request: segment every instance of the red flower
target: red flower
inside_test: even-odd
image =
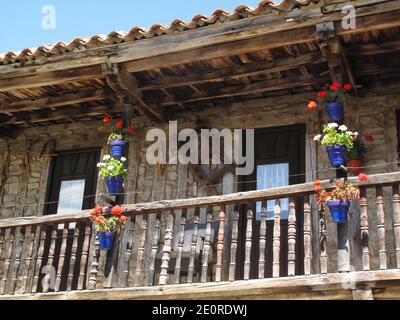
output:
[[[119,219],[121,222],[126,222],[127,218],[126,216],[121,215]]]
[[[135,129],[131,127],[128,127],[128,131],[131,136],[133,136],[135,132]]]
[[[104,222],[104,218],[105,220],[104,216],[98,216],[99,217],[96,217],[95,221],[97,222],[95,223],[99,223],[97,224]]]
[[[96,216],[97,216],[102,213],[103,208],[99,206],[97,207],[90,212],[91,216],[95,217]]]
[[[352,85],[348,83],[344,85],[343,88],[343,92],[347,91],[351,89],[352,89]]]
[[[309,102],[307,106],[308,110],[313,110],[317,108],[317,104],[316,101],[312,100],[309,100]]]
[[[117,216],[121,216],[124,210],[123,208],[119,206],[114,206],[116,207],[113,207],[111,211],[113,215]]]
[[[361,182],[367,182],[368,180],[368,175],[364,173],[360,173],[358,177],[358,180]]]
[[[321,181],[320,183],[320,180],[315,180],[314,182],[314,186],[320,185]]]
[[[334,82],[330,88],[331,90],[336,91],[340,89],[340,83],[336,82]]]
[[[365,135],[364,137],[367,142],[371,142],[374,141],[374,137],[371,135]]]
[[[123,126],[123,122],[124,121],[120,120],[116,122],[116,127],[118,128],[122,128]]]
[[[108,117],[104,117],[102,120],[103,123],[109,123],[110,122],[110,118]]]
[[[321,98],[325,98],[327,95],[327,91],[321,91],[317,93],[317,96]]]

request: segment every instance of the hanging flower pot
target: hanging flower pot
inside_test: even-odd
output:
[[[340,123],[343,121],[344,115],[344,107],[342,102],[341,102],[335,101],[337,102],[330,102],[325,105],[325,109],[328,115],[330,123],[331,122],[335,122]]]
[[[329,209],[332,217],[332,220],[336,223],[343,223],[347,222],[348,218],[348,212],[350,204],[351,203],[347,200],[343,201],[344,200],[329,200],[327,203]]]
[[[363,161],[359,159],[352,159],[347,161],[347,166],[349,170],[353,175],[358,176],[363,170]]]
[[[110,142],[111,153],[113,157],[122,157],[124,154],[124,148],[126,144],[126,141],[122,140],[114,140]]]
[[[107,193],[111,196],[115,196],[122,193],[123,188],[124,178],[121,176],[114,176],[112,177],[107,177],[105,178],[108,192]]]
[[[99,241],[99,246],[101,250],[108,250],[112,248],[113,240],[114,236],[114,232],[99,232],[97,233]]]
[[[326,147],[326,151],[327,151],[330,162],[333,167],[338,168],[345,164],[346,160],[346,154],[347,150],[345,146],[337,144],[335,145]]]

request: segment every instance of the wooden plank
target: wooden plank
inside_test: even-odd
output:
[[[380,269],[383,270],[387,268],[386,243],[385,245],[386,238],[385,233],[385,216],[383,202],[383,192],[382,187],[377,187],[376,190],[376,207],[377,225],[378,239],[379,253]]]
[[[248,211],[247,209],[247,220],[246,229],[245,250],[244,271],[244,280],[249,280],[250,278],[251,255],[252,245],[253,220],[253,212],[250,208]]]
[[[224,232],[225,224],[226,212],[226,208],[225,206],[221,206],[221,208],[219,216],[219,226],[217,240],[217,253],[216,272],[215,281],[218,282],[222,281],[222,269],[223,265],[224,245],[224,241],[225,237]]]

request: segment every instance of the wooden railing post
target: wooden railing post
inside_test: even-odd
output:
[[[211,225],[213,220],[212,209],[208,207],[207,212],[206,223],[206,227],[204,245],[202,261],[201,280],[202,283],[207,282],[207,276],[209,260],[209,256],[211,244]]]
[[[288,227],[288,275],[290,276],[294,276],[295,274],[295,269],[296,251],[295,253],[296,245],[296,218],[295,199],[291,198],[289,204]]]
[[[279,277],[280,273],[280,241],[281,231],[280,220],[281,212],[280,201],[279,199],[275,201],[274,214],[273,238],[273,277]]]
[[[266,240],[266,233],[267,227],[266,229],[267,209],[267,202],[263,201],[261,206],[260,223],[260,233],[259,254],[259,273],[258,277],[259,279],[263,279],[265,275],[265,262]]]
[[[395,240],[396,256],[396,264],[397,268],[400,268],[400,200],[399,187],[397,184],[393,186],[393,224]]]
[[[46,227],[42,226],[42,230],[40,234],[40,242],[37,257],[36,259],[35,272],[32,289],[32,293],[36,293],[38,288],[38,283],[40,275],[44,251],[44,245],[46,241],[46,236],[47,238],[46,231],[43,229]]]
[[[188,270],[188,276],[187,283],[192,283],[193,281],[193,277],[195,260],[195,256],[197,247],[198,235],[199,214],[199,208],[196,208],[195,211],[193,219],[193,230],[191,242],[191,246],[189,263]]]
[[[147,217],[143,217],[143,218],[140,222],[140,235],[138,247],[137,257],[137,261],[135,281],[135,286],[138,286],[143,285],[144,273],[145,247],[146,243],[147,229]]]
[[[232,215],[232,228],[231,247],[230,254],[229,275],[229,281],[235,281],[236,261],[237,246],[238,240],[238,231],[239,211],[235,210]]]
[[[377,213],[376,211],[377,219],[377,229],[378,233],[379,251],[380,269],[384,271],[387,267],[387,261],[386,252],[385,237],[386,239],[385,232],[385,219],[383,203],[383,191],[382,187],[376,187],[376,199]]]
[[[72,284],[74,275],[74,271],[76,260],[78,245],[79,233],[80,233],[78,225],[76,225],[74,231],[73,238],[73,242],[71,252],[70,262],[68,275],[67,282],[67,291],[71,291],[72,289]]]
[[[362,263],[364,271],[370,271],[370,262],[369,241],[369,237],[368,214],[368,209],[367,205],[366,192],[365,188],[361,188],[360,191],[360,231],[362,250]]]
[[[154,285],[155,279],[154,281],[155,271],[155,263],[157,255],[159,243],[160,235],[160,215],[157,215],[154,224],[155,224],[154,231],[154,235],[152,240],[152,244],[150,256],[150,263],[149,272],[148,285],[150,286]]]
[[[187,211],[188,210],[184,209],[180,217],[180,227],[178,233],[178,241],[177,254],[174,278],[175,276],[175,284],[179,284],[180,282],[181,265],[184,242],[185,231],[186,219]]]
[[[23,294],[27,293],[29,288],[28,289],[29,282],[33,280],[32,278],[32,274],[31,270],[33,270],[32,265],[33,256],[34,250],[34,245],[36,238],[36,234],[35,227],[33,226],[29,226],[28,228],[27,226],[25,237],[27,238],[28,236],[28,243],[26,255],[24,263],[25,264],[24,271],[22,279],[22,283],[21,292]]]
[[[19,271],[20,269],[21,259],[23,247],[25,237],[23,233],[21,228],[17,228],[16,237],[17,242],[16,243],[16,248],[15,259],[12,274],[11,290],[10,291],[11,294],[15,294],[15,291],[17,286]]]
[[[92,241],[94,241],[94,243],[92,251],[92,260],[90,270],[90,275],[88,285],[88,290],[92,290],[96,289],[97,281],[97,277],[99,265],[100,250],[99,245],[99,241],[97,233],[95,229],[95,225],[93,222],[92,227],[92,233],[93,231],[92,237]]]
[[[83,290],[84,286],[86,273],[85,273],[87,261],[88,261],[89,247],[90,238],[91,234],[91,227],[87,225],[85,228],[84,238],[80,263],[80,268],[78,282],[77,290]]]
[[[62,242],[59,257],[59,261],[58,265],[57,272],[55,287],[55,292],[57,292],[60,290],[61,278],[62,273],[66,254],[67,239],[69,231],[69,223],[65,224],[64,223],[64,227],[62,237]]]
[[[319,228],[320,242],[319,240],[320,248],[320,273],[322,274],[326,274],[328,269],[327,263],[328,265],[327,244],[327,239],[326,220],[324,208],[320,205],[319,204],[319,209],[320,223]]]
[[[168,213],[164,241],[162,260],[160,276],[159,281],[159,285],[166,285],[168,282],[168,271],[169,267],[170,255],[172,248],[173,235],[174,221],[174,216],[173,211],[172,211]]]
[[[55,284],[50,283],[53,281],[52,276],[52,270],[54,270],[53,261],[54,263],[55,248],[57,237],[57,226],[52,226],[51,228],[53,229],[51,233],[51,242],[49,252],[46,269],[46,273],[42,283],[43,283],[43,293],[47,293],[49,289],[54,289],[50,287]]]
[[[309,202],[309,196],[305,196],[304,199],[305,199],[304,204],[304,220],[303,225],[304,247],[304,274],[306,275],[310,275],[311,273],[312,251],[312,246],[311,223],[311,210]]]
[[[15,228],[10,229],[9,240],[9,245],[6,257],[4,264],[3,273],[3,277],[0,284],[0,295],[4,295],[5,294],[8,282],[10,266],[14,250],[15,232]]]
[[[250,278],[250,271],[251,259],[252,239],[253,219],[253,212],[250,208],[247,212],[247,218],[246,233],[245,250],[244,271],[244,280],[249,280]]]
[[[218,282],[222,281],[222,265],[224,250],[224,234],[225,222],[226,208],[225,206],[221,206],[221,208],[219,216],[219,226],[217,242],[217,254],[216,271],[216,275],[215,279],[217,283]]]

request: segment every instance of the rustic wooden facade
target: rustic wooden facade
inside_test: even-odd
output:
[[[136,27],[127,33],[113,32],[106,37],[78,38],[71,42],[13,52],[0,56],[0,274],[0,299],[160,299],[175,298],[218,299],[222,298],[281,299],[372,299],[398,298],[400,274],[400,207],[398,161],[398,125],[396,115],[400,99],[399,80],[400,0],[364,0],[348,2],[344,0],[284,0],[279,6],[263,0],[255,10],[242,5],[231,13],[218,10],[208,17],[198,15],[189,23],[177,20],[167,27],[156,24],[147,31]],[[297,130],[300,165],[291,186],[251,191],[228,165],[167,165],[162,172],[145,162],[145,132],[152,127],[167,128],[168,121],[177,120],[180,128],[256,128],[281,144],[286,133]],[[106,143],[108,128],[100,123],[105,114],[131,122],[136,128],[137,138],[130,143],[128,170],[124,200],[128,222],[111,251],[101,253],[87,212],[49,216],[52,163],[72,150],[101,155],[108,153]],[[349,81],[356,90],[346,109],[346,123],[359,132],[373,134],[376,140],[369,145],[365,165],[370,181],[363,185],[361,202],[351,206],[348,243],[338,244],[336,226],[326,214],[316,209],[312,180],[329,179],[334,175],[323,151],[312,139],[326,119],[322,112],[307,112],[305,106],[308,98],[322,85],[333,80]],[[88,206],[103,202],[104,185],[92,179],[94,192],[89,194]],[[347,28],[342,10],[345,5],[354,5],[356,28]],[[265,201],[276,200],[272,219],[267,218]],[[283,199],[288,199],[288,218],[282,218]],[[255,202],[262,202],[260,217],[256,215]]]

